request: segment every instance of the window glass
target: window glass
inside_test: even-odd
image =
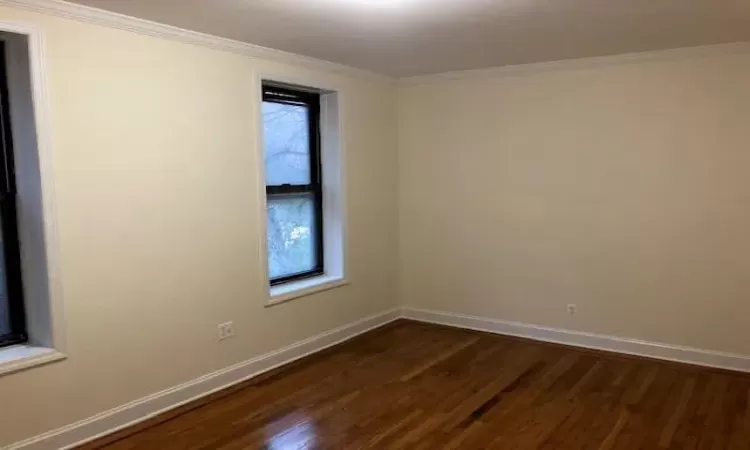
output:
[[[316,261],[315,249],[314,201],[311,194],[300,196],[273,198],[269,199],[267,203],[268,222],[267,222],[269,261],[269,274],[272,279],[310,271],[315,269]]]
[[[285,184],[300,185],[309,184],[311,180],[308,117],[308,108],[303,106],[269,102],[264,102],[263,107],[266,185],[281,185]]]

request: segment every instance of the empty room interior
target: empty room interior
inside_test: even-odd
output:
[[[0,0],[0,450],[108,449],[203,450],[451,449],[750,450],[750,2],[743,0]]]

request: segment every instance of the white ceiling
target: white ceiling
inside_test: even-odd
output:
[[[750,40],[750,0],[73,0],[79,3],[171,25],[352,66],[398,77],[479,68]]]

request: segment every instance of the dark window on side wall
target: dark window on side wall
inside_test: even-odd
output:
[[[320,94],[263,84],[263,124],[265,171],[267,202],[267,234],[269,278],[272,285],[324,274],[323,247],[322,187],[320,152]]]
[[[22,293],[20,254],[18,236],[16,206],[16,192],[13,155],[6,62],[5,44],[0,41],[0,346],[4,346],[26,342],[26,326]]]

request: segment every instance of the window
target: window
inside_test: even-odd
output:
[[[269,278],[271,286],[324,274],[323,217],[323,202],[321,162],[320,94],[286,87],[263,84],[263,127],[266,193],[267,197],[267,237]]]
[[[11,130],[7,71],[6,70],[6,50],[4,42],[0,42],[0,347],[25,342],[26,338],[26,327],[21,278],[21,267],[16,208],[16,197],[15,170],[13,158],[13,146]]]
[[[259,76],[258,81],[262,94],[259,111],[263,126],[260,145],[263,151],[263,187],[266,191],[265,214],[262,225],[266,230],[266,235],[259,236],[266,251],[268,285],[266,306],[271,306],[302,297],[347,285],[346,243],[347,235],[344,142],[342,130],[343,117],[341,113],[342,94],[333,89],[301,87],[283,82],[267,81]]]
[[[49,149],[49,125],[43,61],[43,37],[41,31],[3,21],[0,25],[0,348],[0,376],[65,359],[65,328],[63,302],[59,277],[54,275],[59,269],[53,186],[53,166]]]

